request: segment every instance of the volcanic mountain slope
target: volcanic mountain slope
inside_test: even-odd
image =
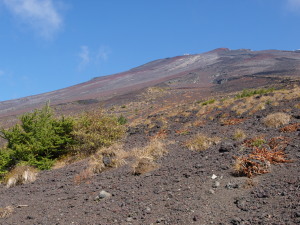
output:
[[[94,158],[87,159],[53,170],[40,172],[35,182],[10,188],[0,185],[0,224],[99,224],[103,225],[116,224],[181,224],[215,224],[219,225],[252,224],[300,224],[300,191],[300,151],[300,89],[295,82],[273,85],[277,90],[267,88],[239,93],[228,93],[224,96],[216,96],[196,101],[185,102],[174,105],[169,100],[169,90],[159,88],[158,92],[152,91],[151,100],[147,99],[149,94],[148,89],[133,102],[128,101],[126,105],[114,105],[115,109],[107,109],[110,114],[121,113],[128,115],[134,114],[127,126],[127,134],[119,143],[110,148],[116,155],[112,154],[107,158],[98,158],[97,164],[105,166],[102,172],[88,173]],[[109,163],[117,159],[117,154],[122,158],[116,168]],[[141,110],[133,110],[138,106],[144,106]]]
[[[253,87],[268,83],[269,79],[274,80],[276,76],[289,78],[294,77],[299,77],[300,65],[300,53],[297,51],[280,51],[276,50],[258,51],[253,51],[245,49],[235,50],[230,50],[224,48],[201,54],[179,56],[171,58],[157,60],[125,72],[113,75],[95,78],[87,82],[63,89],[38,95],[8,101],[0,102],[0,116],[5,116],[30,110],[39,106],[50,100],[53,105],[79,101],[79,103],[96,103],[99,101],[105,100],[145,88],[157,85],[163,85],[173,89],[176,88],[207,88],[216,87],[229,82],[234,82],[233,86],[247,87],[248,86]],[[221,91],[225,87],[230,88],[230,85],[220,87]]]
[[[112,115],[124,115],[128,120],[126,134],[120,142],[109,148],[114,153],[104,157],[95,156],[70,164],[52,170],[39,172],[35,182],[8,188],[4,184],[0,184],[0,224],[135,224],[197,224],[201,225],[212,224],[220,225],[251,224],[300,224],[300,218],[300,137],[300,105],[299,52],[269,51],[253,52],[249,50],[235,50],[219,49],[201,55],[177,57],[153,62],[119,75],[94,79],[91,83],[115,77],[115,85],[129,74],[148,74],[152,71],[157,71],[155,81],[141,82],[136,89],[124,89],[115,96],[103,96],[93,93],[80,101],[66,97],[66,104],[53,105],[58,111],[75,113],[79,110],[95,109],[102,102],[102,111]],[[95,162],[102,166],[102,171],[90,173]],[[185,64],[187,58],[195,59],[203,57],[198,62],[191,60],[189,65]],[[172,75],[162,78],[169,70]],[[109,163],[119,161],[115,167]],[[256,90],[241,90],[256,87]],[[108,149],[99,149],[100,154]]]

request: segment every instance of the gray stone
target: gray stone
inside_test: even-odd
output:
[[[214,185],[213,183],[213,188],[216,188],[220,186],[220,182],[219,181],[215,181]]]
[[[110,193],[105,191],[106,190],[102,190],[102,192],[101,190],[99,194],[95,199],[95,200],[99,200],[109,198],[113,195],[111,194]]]
[[[225,142],[221,143],[221,145],[219,149],[219,152],[223,153],[225,152],[229,152],[233,150],[234,148],[233,144],[229,142]]]

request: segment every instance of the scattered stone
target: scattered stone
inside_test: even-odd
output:
[[[210,189],[209,192],[211,194],[215,194],[215,191],[212,189]]]
[[[17,208],[28,207],[28,205],[18,205]]]
[[[203,167],[201,164],[196,164],[194,167],[194,168],[199,169]]]
[[[149,214],[151,212],[151,208],[150,207],[146,207],[145,212]]]
[[[217,177],[214,173],[211,178],[214,179],[218,178]]]
[[[128,222],[132,222],[133,220],[133,218],[131,217],[129,217],[125,220]]]
[[[95,200],[98,201],[102,199],[109,198],[113,195],[111,194],[110,193],[105,191],[106,190],[102,190],[102,192],[101,190],[98,196],[96,196]]]
[[[233,183],[229,182],[225,187],[225,188],[230,189],[234,189],[239,188],[239,185],[237,183]]]
[[[213,188],[216,188],[220,186],[220,182],[219,181],[215,181],[214,185],[213,183]]]
[[[160,223],[165,221],[165,219],[164,218],[160,218],[156,220],[156,223]]]
[[[104,158],[102,159],[103,163],[105,166],[105,167],[109,167],[112,163],[112,161],[111,157],[110,157],[106,155],[102,157]]]
[[[242,221],[239,217],[234,217],[236,218],[231,219],[230,223],[233,225],[240,225]]]
[[[229,152],[233,150],[234,148],[233,144],[229,142],[223,142],[220,147],[219,150],[219,152],[223,153],[225,152]]]
[[[243,198],[239,198],[234,202],[238,208],[244,211],[248,211],[247,204],[245,203],[247,203],[245,199]]]
[[[266,190],[262,189],[258,189],[253,192],[257,198],[269,198],[270,197],[268,192]]]
[[[199,220],[198,215],[194,215],[192,220],[194,221],[198,221]]]

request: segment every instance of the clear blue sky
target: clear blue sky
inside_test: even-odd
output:
[[[0,101],[42,93],[66,87],[86,81],[94,77],[111,74],[124,71],[156,59],[185,54],[200,53],[221,47],[227,47],[231,49],[247,48],[255,50],[272,49],[291,50],[300,49],[300,0],[0,0]]]

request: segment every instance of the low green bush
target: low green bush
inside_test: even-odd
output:
[[[7,148],[1,149],[0,164],[4,169],[20,163],[24,163],[42,169],[49,169],[52,165],[55,159],[64,154],[68,151],[68,146],[74,143],[71,133],[73,129],[74,122],[73,119],[62,117],[58,119],[54,117],[54,115],[48,104],[43,109],[22,115],[20,118],[21,123],[14,126],[12,128],[0,130],[0,136],[7,140]]]
[[[213,104],[215,101],[215,99],[212,99],[208,100],[204,102],[202,102],[203,107],[204,105]]]
[[[247,89],[243,90],[240,94],[236,95],[237,100],[238,99],[241,98],[250,97],[256,95],[261,95],[273,92],[276,89],[272,88],[267,88],[269,89]]]
[[[94,112],[89,112],[82,115],[76,120],[75,119],[74,129],[72,132],[73,139],[75,140],[75,144],[71,146],[71,150],[73,154],[77,154],[85,156],[95,153],[99,148],[104,147],[110,146],[114,142],[123,136],[125,129],[122,125],[125,121],[125,117],[123,118],[111,116],[104,115],[103,113],[96,111],[92,111]]]
[[[41,170],[50,169],[58,158],[68,154],[84,156],[88,156],[98,150],[99,148],[108,146],[125,134],[125,129],[122,125],[127,122],[126,118],[122,116],[121,117],[107,116],[100,112],[93,112],[84,114],[78,117],[55,117],[53,112],[48,104],[40,110],[25,114],[20,117],[20,123],[8,129],[0,128],[0,137],[5,138],[8,145],[0,150],[0,178],[11,169],[18,165],[26,165],[35,167]]]

